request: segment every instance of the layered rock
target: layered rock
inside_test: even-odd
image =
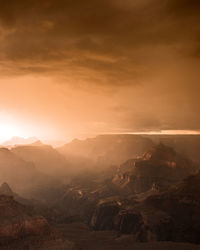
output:
[[[112,198],[101,200],[100,200],[96,207],[96,208],[90,221],[90,226],[95,230],[111,230],[116,229],[117,223],[117,217],[119,212],[121,208],[122,203],[119,197],[110,197]]]
[[[73,186],[73,184],[66,188],[65,192],[59,203],[65,214],[66,221],[71,218],[87,221],[90,221],[90,225],[95,229],[116,229],[120,228],[116,224],[113,211],[118,211],[127,208],[123,205],[140,202],[153,194],[157,194],[166,189],[180,180],[192,173],[195,169],[191,161],[185,159],[175,152],[172,148],[159,144],[158,146],[154,147],[140,158],[128,161],[121,166],[115,175],[113,179],[109,179],[102,181],[100,181],[97,176],[96,179],[90,179],[86,181],[80,178]]]
[[[124,202],[106,202],[105,200],[103,205],[99,203],[94,214],[90,224],[94,230],[107,230],[107,229],[120,231],[123,234],[133,234],[135,241],[140,241],[144,242],[151,241],[164,241],[187,242],[200,244],[199,236],[200,232],[200,174],[196,174],[188,177],[188,178],[172,187],[167,191],[159,194],[151,195],[143,199],[139,196],[134,197]]]
[[[120,166],[118,172],[113,179],[113,183],[115,184],[123,190],[124,190],[124,193],[140,193],[145,192],[150,189],[154,186],[155,187],[162,190],[167,188],[177,182],[181,180],[196,170],[196,168],[193,163],[189,160],[184,158],[180,155],[175,152],[171,147],[168,147],[163,144],[159,144],[146,153],[141,158],[129,160]]]
[[[87,188],[83,186],[79,185],[80,186],[69,186],[60,200],[59,203],[57,203],[63,212],[65,219],[65,221],[70,221],[71,219],[76,220],[89,221],[93,213],[97,203],[98,203],[100,199],[112,196],[118,193],[118,190],[116,190],[114,185],[112,185],[112,183],[101,182],[93,186],[88,185],[88,187]]]

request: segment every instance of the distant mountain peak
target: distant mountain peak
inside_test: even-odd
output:
[[[2,145],[5,146],[9,146],[22,145],[31,144],[39,140],[35,137],[32,137],[26,138],[14,136],[15,137],[13,137],[9,140],[4,142]]]
[[[155,159],[159,160],[157,159],[168,160],[174,160],[176,156],[176,154],[175,150],[171,147],[165,145],[161,142],[155,146],[150,150],[146,153],[144,154],[144,158],[147,160],[151,159]]]
[[[9,195],[13,195],[13,192],[9,185],[5,182],[0,186],[0,194]]]
[[[44,145],[42,141],[38,140],[30,144],[32,146],[43,146]]]

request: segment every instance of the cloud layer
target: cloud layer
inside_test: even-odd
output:
[[[2,73],[8,74],[9,68],[14,74],[41,73],[59,74],[70,79],[72,74],[76,75],[77,80],[97,83],[116,84],[134,84],[134,79],[143,78],[148,72],[150,63],[159,64],[161,60],[166,60],[166,54],[183,57],[199,57],[200,51],[199,44],[200,36],[199,23],[200,19],[199,10],[200,4],[198,0],[167,0],[161,1],[155,0],[127,1],[117,0],[88,0],[84,1],[80,0],[75,1],[67,0],[46,0],[42,1],[24,0],[10,0],[1,2],[0,15],[1,33],[0,37],[1,41],[0,51],[1,57]]]
[[[54,80],[55,84],[60,83],[67,88],[81,88],[92,94],[88,98],[93,100],[92,95],[98,95],[102,100],[106,100],[100,113],[106,113],[93,121],[88,118],[91,124],[107,124],[104,129],[114,126],[125,130],[136,129],[168,129],[172,128],[185,129],[200,129],[200,119],[196,116],[200,109],[199,96],[200,36],[200,0],[194,0],[108,0],[45,0],[41,1],[29,0],[8,0],[2,2],[0,8],[0,78],[14,78],[19,76],[48,77]],[[71,100],[71,113],[76,112],[84,112],[86,117],[91,115],[87,106],[81,105],[80,111],[76,111],[75,105]],[[77,119],[76,122],[84,122]],[[107,100],[112,97],[112,101]],[[79,91],[74,89],[75,93]]]

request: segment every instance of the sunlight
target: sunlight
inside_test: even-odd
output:
[[[7,140],[15,136],[23,137],[25,136],[22,130],[18,126],[14,124],[4,123],[1,122],[0,125],[0,140],[2,141]]]

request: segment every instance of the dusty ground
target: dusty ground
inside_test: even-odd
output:
[[[90,230],[85,224],[77,223],[73,223],[71,224],[56,225],[57,227],[62,234],[64,238],[76,243],[79,250],[200,250],[200,245],[196,245],[184,243],[163,242],[143,243],[135,243],[133,237],[129,235],[130,236],[125,236],[121,237],[117,236],[117,233],[112,231],[103,231],[95,232]]]

